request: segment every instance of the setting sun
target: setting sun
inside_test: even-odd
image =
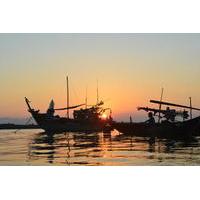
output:
[[[107,116],[104,112],[101,116],[101,119],[107,119]]]

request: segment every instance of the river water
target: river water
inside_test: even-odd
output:
[[[128,136],[122,134],[116,131],[109,133],[92,133],[88,134],[82,133],[66,133],[51,135],[49,135],[39,129],[32,130],[21,130],[15,133],[15,130],[0,130],[0,165],[64,165],[68,166],[73,165],[114,166],[151,165],[200,165],[200,137],[196,137],[195,140],[189,141],[181,141],[158,139],[153,140],[147,138]]]

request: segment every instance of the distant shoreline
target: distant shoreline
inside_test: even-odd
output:
[[[34,124],[28,125],[21,125],[13,124],[7,123],[9,124],[0,124],[0,130],[5,129],[39,129],[40,127],[39,126]]]

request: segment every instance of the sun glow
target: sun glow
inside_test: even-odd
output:
[[[101,116],[101,119],[105,119],[103,120],[107,119],[107,114],[103,113]]]

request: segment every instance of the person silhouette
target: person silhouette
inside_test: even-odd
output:
[[[149,119],[144,123],[146,123],[150,125],[154,125],[155,123],[155,118],[154,120],[153,114],[154,113],[150,112],[148,114]]]

